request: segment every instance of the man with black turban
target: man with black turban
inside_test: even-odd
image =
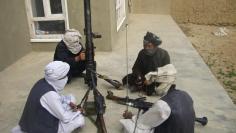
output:
[[[146,81],[144,75],[152,71],[156,71],[158,67],[161,67],[165,65],[170,64],[170,59],[169,55],[167,51],[159,47],[160,44],[161,46],[162,41],[160,38],[153,33],[149,32],[148,31],[144,37],[143,44],[144,49],[143,47],[142,51],[141,49],[136,60],[133,66],[132,70],[132,74],[130,74],[122,79],[124,85],[125,84],[127,83],[127,76],[128,78],[128,84],[133,87],[132,88],[133,91],[142,90],[146,91],[147,95],[151,95],[153,94],[155,85],[154,84],[148,85],[147,86]]]

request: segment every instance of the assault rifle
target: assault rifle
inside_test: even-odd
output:
[[[108,99],[113,100],[120,104],[125,105],[126,105],[136,108],[140,110],[143,110],[145,112],[150,108],[152,107],[153,103],[149,102],[145,102],[146,98],[144,97],[139,98],[135,99],[130,99],[129,97],[121,98],[123,97],[114,96],[113,92],[109,91],[107,93],[109,94],[105,97]],[[201,118],[195,118],[195,121],[200,123],[200,124],[204,126],[206,125],[208,121],[207,117],[203,117]]]

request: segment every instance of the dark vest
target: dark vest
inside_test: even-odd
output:
[[[40,103],[40,98],[45,94],[50,91],[55,91],[53,87],[47,83],[45,79],[42,79],[38,81],[31,90],[26,103],[25,106],[23,113],[19,122],[19,124],[22,130],[28,133],[57,133],[59,120],[48,112],[45,108],[44,109]]]
[[[161,98],[163,101],[167,102],[171,109],[171,113],[169,118],[163,123],[157,127],[155,129],[155,133],[194,133],[194,129],[195,113],[193,106],[193,101],[191,97],[185,92],[180,90],[176,90],[174,85],[173,84],[167,94],[165,96]]]

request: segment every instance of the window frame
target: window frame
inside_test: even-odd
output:
[[[116,14],[116,19],[117,33],[124,22],[126,18],[126,1],[124,0],[116,0],[116,6],[115,4]],[[123,18],[119,19],[118,17],[119,15],[118,14],[120,13],[124,13],[123,16],[124,14]]]
[[[50,1],[48,0],[42,0],[43,2],[44,11],[45,17],[35,17],[33,16],[33,12],[32,7],[31,0],[25,0],[26,8],[27,15],[29,28],[30,32],[30,42],[59,42],[61,39],[63,34],[59,34],[41,35],[36,35],[35,31],[36,33],[35,25],[34,23],[38,21],[49,21],[64,20],[65,24],[65,30],[68,29],[69,29],[68,9],[67,6],[67,0],[61,0],[62,4],[62,14],[52,14],[51,12]]]

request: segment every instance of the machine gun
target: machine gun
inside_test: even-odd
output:
[[[85,42],[86,49],[85,53],[86,57],[86,75],[84,79],[89,88],[82,99],[78,107],[83,107],[85,110],[85,114],[89,115],[88,110],[88,105],[89,105],[93,106],[91,107],[94,112],[94,109],[97,116],[96,121],[95,123],[98,130],[98,132],[103,133],[107,133],[107,132],[103,116],[104,112],[105,114],[105,109],[106,107],[104,98],[101,93],[97,90],[96,85],[97,87],[97,78],[95,74],[91,72],[91,70],[95,72],[96,72],[96,63],[94,59],[94,49],[93,38],[101,38],[101,35],[93,33],[92,31],[91,20],[91,13],[90,0],[84,0],[84,13],[85,27],[84,31],[86,38],[86,44]],[[91,91],[93,91],[94,99],[94,101],[89,103],[90,102],[87,102],[90,90]]]
[[[150,108],[152,107],[153,103],[149,102],[145,102],[146,98],[144,97],[139,98],[135,99],[131,99],[127,97],[123,98],[122,97],[114,96],[113,92],[109,91],[108,90],[108,95],[105,97],[108,99],[113,100],[120,104],[125,105],[126,105],[136,108],[140,110],[143,110],[145,112]],[[201,125],[205,126],[208,122],[208,121],[207,117],[203,117],[201,118],[195,118],[195,121],[200,123]]]

